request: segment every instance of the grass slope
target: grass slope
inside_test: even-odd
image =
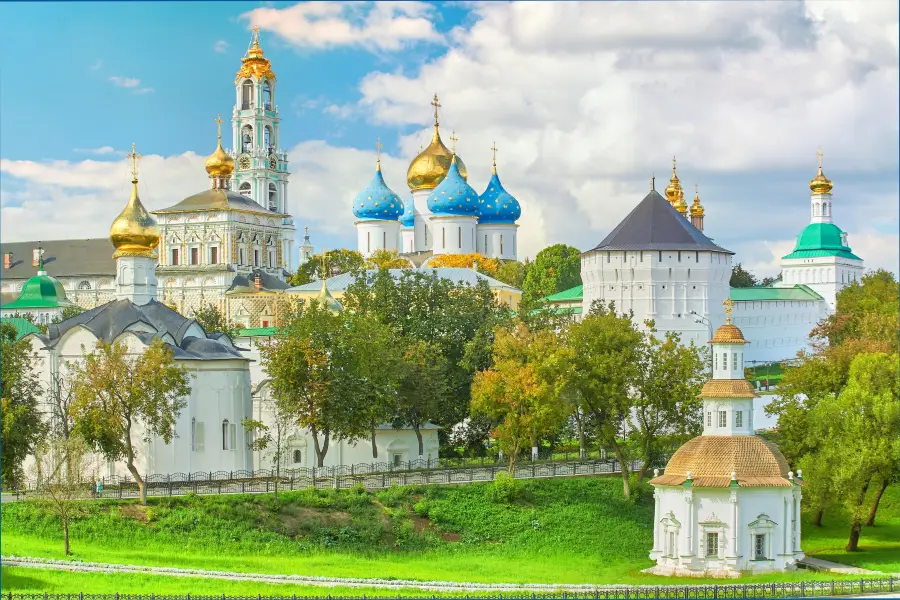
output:
[[[647,556],[652,544],[652,503],[632,504],[621,499],[621,480],[597,477],[526,481],[521,498],[511,506],[492,502],[490,485],[394,488],[373,494],[361,490],[337,492],[309,490],[284,494],[278,507],[270,495],[213,496],[151,499],[147,509],[128,501],[85,502],[83,515],[72,527],[73,558],[86,561],[302,575],[516,583],[674,583],[679,580],[644,575],[639,570],[652,565]],[[850,555],[842,551],[849,527],[839,524],[838,516],[828,515],[821,529],[804,523],[803,549],[822,558],[884,571],[900,571],[900,495],[895,485],[885,496],[876,528],[864,528],[861,552]],[[62,558],[60,526],[36,503],[15,503],[2,506],[2,554]],[[809,579],[821,575],[801,572],[774,576],[746,577],[742,581]],[[16,576],[46,583],[54,572],[13,570]],[[122,593],[144,576],[115,574]],[[217,590],[232,589],[226,582],[206,582]]]

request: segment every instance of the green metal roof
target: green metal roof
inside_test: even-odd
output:
[[[34,324],[24,318],[18,317],[9,317],[0,319],[0,322],[12,324],[11,325],[16,329],[17,333],[16,341],[31,333],[41,333],[41,330]]]
[[[579,285],[544,298],[543,301],[548,302],[566,302],[581,301],[583,298],[583,285]]]
[[[252,337],[271,336],[276,334],[279,328],[275,327],[262,327],[260,328],[240,328],[237,330],[236,337]]]
[[[38,274],[32,277],[24,284],[21,292],[16,300],[1,307],[5,309],[59,308],[73,305],[68,300],[62,284],[54,278],[47,275],[43,268],[43,262],[41,259]]]
[[[558,306],[550,308],[553,314],[571,314],[578,315],[582,314],[583,310],[582,306]]]
[[[824,300],[821,296],[809,287],[804,285],[797,284],[790,287],[773,287],[763,286],[744,288],[731,288],[730,297],[734,302],[749,301],[815,301]]]
[[[832,223],[812,223],[804,228],[798,237],[796,245],[792,253],[785,255],[783,259],[792,259],[834,256],[857,260],[862,260],[852,253],[851,249],[843,243],[842,238],[843,231]]]

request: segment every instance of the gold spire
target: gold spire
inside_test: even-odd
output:
[[[809,186],[813,194],[819,194],[830,193],[833,188],[832,182],[824,176],[822,166],[822,159],[823,155],[820,149],[817,153],[818,163],[818,173],[810,182]]]
[[[455,156],[457,152],[457,146],[456,142],[458,141],[458,137],[455,136],[455,131],[452,131],[450,136],[449,138],[451,142],[451,146],[452,148],[451,150],[453,155]]]
[[[444,144],[441,139],[439,129],[439,117],[438,110],[441,106],[436,93],[431,104],[434,108],[434,125],[432,138],[429,145],[416,156],[410,163],[407,174],[407,182],[411,191],[434,189],[444,178],[449,170],[454,155]],[[467,170],[462,160],[458,156],[456,160],[460,173],[464,179],[467,179]]]
[[[690,213],[692,217],[703,216],[705,212],[703,207],[700,202],[699,193],[699,186],[695,184],[695,196],[692,204],[690,208]]]
[[[726,324],[731,324],[731,314],[733,310],[734,304],[733,300],[729,296],[723,303],[724,309],[726,316]]]
[[[739,328],[731,323],[731,315],[734,305],[733,300],[729,297],[722,303],[725,308],[726,320],[725,324],[721,326],[717,329],[709,343],[745,344],[748,343],[744,338],[743,334]]]
[[[377,171],[381,171],[381,166],[380,161],[381,151],[382,145],[380,141],[380,137],[378,137],[376,143],[376,147],[377,151],[376,152],[377,160],[376,158],[377,167]]]
[[[677,166],[676,157],[673,155],[673,166],[672,175],[670,179],[670,185],[665,190],[665,196],[671,205],[677,208],[679,192],[682,197],[682,203],[683,201],[683,190],[681,186],[680,181],[677,175]]]
[[[206,162],[206,170],[211,178],[215,179],[219,178],[226,179],[230,178],[235,166],[233,158],[226,153],[222,146],[222,140],[221,125],[223,122],[219,113],[216,120],[218,131],[218,144],[216,150],[208,158]]]
[[[242,58],[242,65],[240,69],[237,73],[235,81],[246,78],[254,77],[259,81],[265,79],[277,79],[271,69],[271,63],[268,59],[264,57],[264,52],[259,44],[259,27],[254,25],[252,40],[246,56]]]
[[[496,163],[497,151],[496,142],[494,141],[491,148],[492,152],[493,159],[493,169],[492,173],[497,175],[497,161]]]
[[[139,199],[138,190],[138,162],[141,157],[136,151],[136,145],[132,143],[132,151],[128,156],[131,161],[132,181],[132,189],[130,198],[125,208],[112,223],[110,230],[110,239],[116,250],[113,255],[114,259],[126,256],[134,256],[152,258],[156,258],[156,251],[160,238],[160,231],[154,219],[146,210]]]

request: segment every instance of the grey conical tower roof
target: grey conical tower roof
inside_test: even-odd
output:
[[[677,212],[656,190],[652,190],[599,245],[591,251],[673,250],[692,251],[708,251],[732,254],[734,253],[717,245]]]

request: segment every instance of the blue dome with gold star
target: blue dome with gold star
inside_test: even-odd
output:
[[[397,220],[403,212],[403,203],[398,195],[387,186],[383,178],[380,163],[371,182],[353,201],[353,213],[359,220]]]
[[[478,208],[478,194],[466,181],[461,174],[454,154],[448,173],[438,186],[434,188],[427,200],[427,206],[435,216],[476,216]]]
[[[517,199],[507,192],[503,187],[495,170],[484,193],[479,198],[477,215],[480,223],[514,223],[521,215],[521,207]]]
[[[414,228],[414,200],[411,193],[404,204],[404,211],[400,219],[401,226],[404,228]]]

